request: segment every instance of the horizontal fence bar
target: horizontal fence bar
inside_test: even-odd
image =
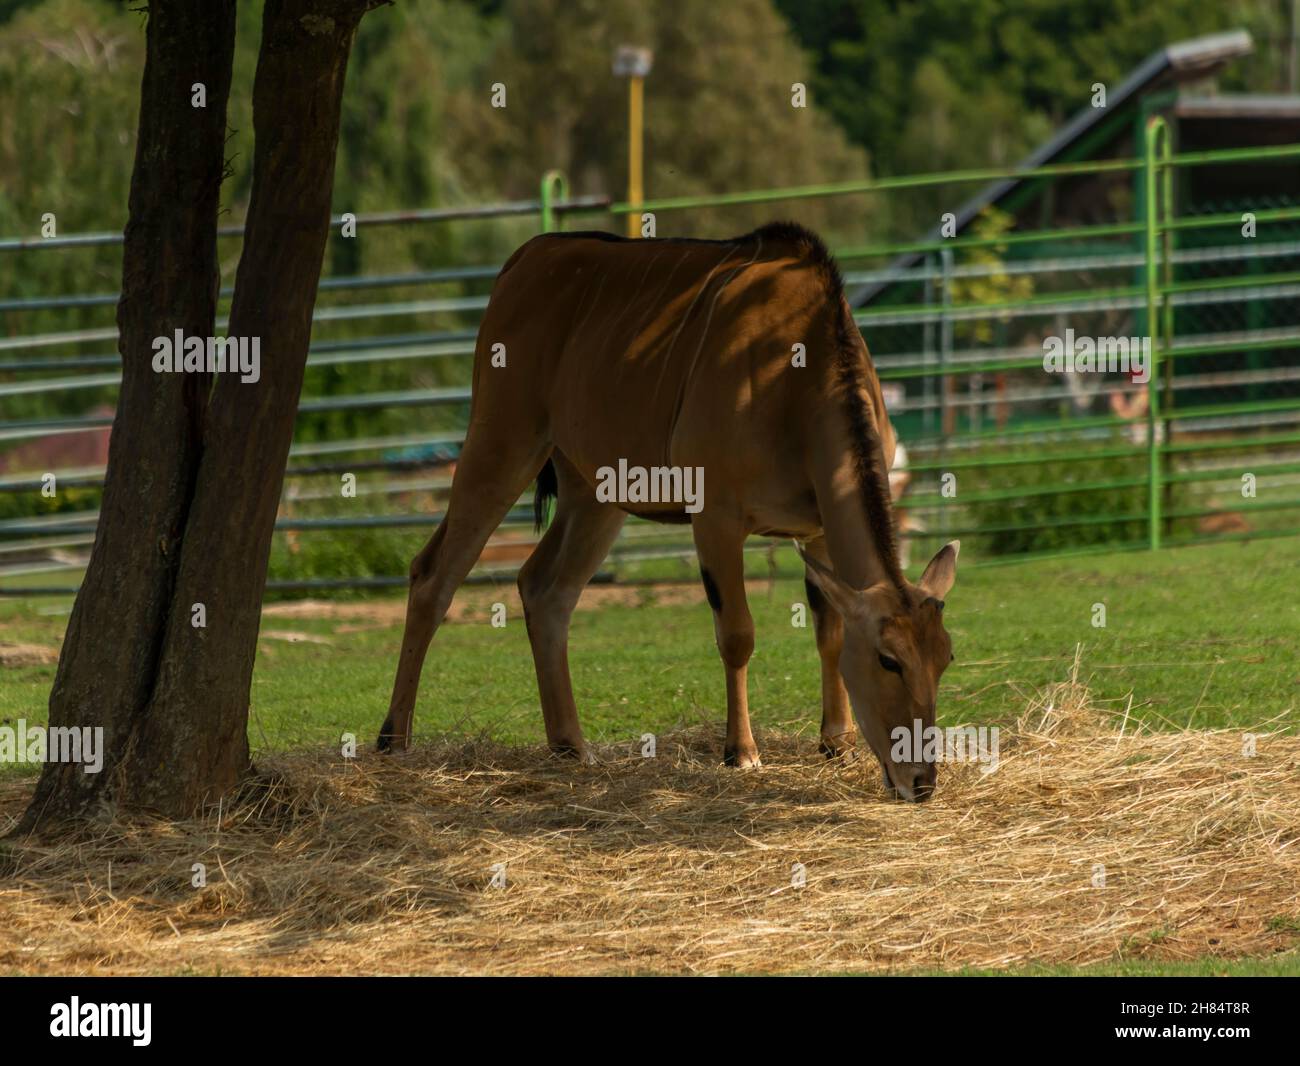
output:
[[[1136,235],[1144,230],[1141,223],[1105,223],[1085,226],[1023,232],[1010,232],[994,237],[957,237],[919,241],[856,245],[835,249],[835,256],[840,259],[878,258],[911,253],[1024,245],[1052,241],[1066,242]]]
[[[980,182],[1010,178],[1028,178],[1126,172],[1141,169],[1142,161],[1134,158],[1080,163],[1052,164],[1031,168],[987,168],[880,178],[875,180],[763,189],[727,194],[665,198],[638,203],[616,202],[606,208],[612,214],[621,214],[729,206],[784,200],[808,199]]]
[[[1045,454],[1039,451],[1028,454],[928,462],[917,462],[910,459],[906,467],[907,472],[941,471],[947,472],[988,467],[1037,465],[1058,460],[1073,462],[1114,458],[1145,458],[1147,446],[1136,444],[1126,448],[1091,450],[1081,454],[1077,452],[1057,455]],[[1282,444],[1300,445],[1300,434],[1258,438],[1245,438],[1241,440],[1159,445],[1158,450],[1163,454],[1189,454],[1207,451],[1246,449],[1253,447],[1272,447]]]
[[[1240,162],[1268,162],[1279,160],[1300,158],[1300,144],[1286,144],[1288,145],[1219,149],[1173,154],[1164,165],[1177,167]]]
[[[278,517],[274,527],[277,532],[329,529],[400,528],[433,528],[445,517],[441,512],[428,514],[364,515],[352,517]],[[85,511],[45,516],[35,519],[0,519],[0,536],[31,536],[49,530],[65,534],[72,533],[85,534],[95,532],[99,511]],[[530,508],[518,507],[509,512],[501,525],[532,525],[533,516]]]
[[[976,278],[1000,276],[1050,275],[1060,273],[1127,269],[1143,266],[1145,259],[1141,252],[1117,252],[1108,254],[1081,255],[1048,260],[1001,260],[991,263],[973,263],[957,264],[946,270],[936,266],[843,272],[845,282],[850,285],[863,285],[877,282],[896,283],[911,281]],[[1266,258],[1300,256],[1300,242],[1251,241],[1248,245],[1224,246],[1176,250],[1171,257],[1176,265],[1215,264],[1234,260],[1253,261]]]
[[[1040,350],[1032,355],[983,361],[946,361],[942,368],[935,361],[929,364],[912,364],[904,368],[884,367],[877,370],[880,381],[905,380],[936,376],[941,369],[944,376],[958,378],[968,375],[991,372],[1033,369],[1043,369],[1044,354]],[[1247,340],[1199,345],[1187,343],[1174,349],[1159,352],[1161,359],[1183,359],[1223,353],[1283,349],[1300,347],[1300,332],[1283,336],[1272,336],[1256,341]]]
[[[964,441],[995,440],[1002,437],[1047,433],[1075,432],[1085,429],[1113,428],[1135,424],[1133,419],[1119,416],[1085,416],[1068,419],[1061,419],[1048,423],[1003,427],[991,430],[968,431],[961,436]],[[1279,411],[1294,412],[1300,419],[1300,397],[1273,401],[1256,401],[1252,403],[1203,406],[1161,412],[1160,421],[1184,420],[1231,414],[1249,414]],[[908,448],[942,443],[944,438],[937,436],[919,436],[908,441]]]
[[[1166,473],[1162,475],[1162,482],[1166,484],[1174,484],[1227,481],[1232,480],[1239,481],[1244,473],[1253,474],[1260,478],[1285,474],[1300,474],[1300,463],[1293,462],[1277,463],[1267,463],[1251,462],[1248,470],[1240,468],[1220,467],[1174,473]]]
[[[1040,353],[1041,347],[1018,346],[1014,348],[981,348],[959,349],[948,352],[940,366],[937,351],[873,354],[873,362],[878,372],[899,369],[925,368],[932,375],[957,372],[961,367],[992,361],[1028,359],[1030,353]],[[1164,348],[1165,355],[1194,354],[1211,351],[1231,351],[1267,348],[1271,346],[1285,347],[1289,342],[1300,340],[1300,325],[1294,327],[1200,334],[1202,341],[1176,340],[1173,349]]]
[[[364,226],[385,226],[401,224],[445,222],[541,214],[543,204],[539,199],[447,208],[414,209],[354,214],[358,230]],[[124,236],[121,231],[69,235],[65,237],[0,238],[0,252],[30,250],[38,248],[61,248],[123,244]],[[611,205],[607,196],[595,195],[569,198],[550,204],[551,210],[560,214],[604,210]],[[218,237],[241,237],[246,230],[243,224],[218,227]],[[330,219],[331,230],[342,225],[345,220],[341,214]]]
[[[1016,300],[985,303],[911,304],[892,306],[875,311],[856,311],[853,316],[858,323],[868,323],[882,319],[896,319],[901,315],[915,316],[914,321],[937,317],[956,321],[973,317],[997,317],[1013,312],[1023,315],[1043,307],[1042,313],[1056,313],[1079,305],[1098,304],[1106,308],[1114,307],[1116,301],[1135,300],[1146,293],[1143,286],[1125,286],[1117,288],[1068,291],[1061,293],[1045,293]],[[1183,294],[1241,288],[1264,290],[1272,286],[1300,285],[1300,272],[1285,272],[1271,275],[1255,275],[1186,281],[1157,287],[1159,294]]]
[[[888,308],[865,312],[855,312],[855,322],[877,325],[898,325],[940,322],[946,319],[954,322],[1048,316],[1069,312],[1083,313],[1142,308],[1145,304],[1144,290],[1142,294],[1122,297],[1084,294],[1068,303],[1047,303],[1040,306],[1028,306],[1015,302],[985,305],[909,305],[914,309],[900,313]],[[1191,294],[1179,293],[1169,297],[1175,307],[1197,307],[1254,300],[1292,299],[1300,295],[1300,285],[1281,287],[1252,287],[1226,292],[1205,292],[1194,298]]]
[[[1148,480],[1144,472],[1143,476],[1090,482],[1061,482],[1046,486],[1020,487],[1006,491],[969,494],[948,498],[938,494],[909,494],[900,506],[920,508],[931,505],[948,506],[962,506],[970,504],[1026,499],[1054,495],[1065,495],[1139,487],[1148,485]]]
[[[1254,215],[1256,223],[1280,221],[1293,221],[1300,218],[1300,207],[1255,210],[1248,212],[1230,212],[1213,215],[1195,216],[1186,216],[1165,221],[1157,221],[1156,228],[1161,231],[1182,231],[1230,225],[1240,227],[1243,223],[1243,214],[1248,213]]]
[[[309,348],[308,366],[330,365],[338,355],[337,362],[372,361],[385,358],[389,350],[425,346],[439,350],[430,354],[453,354],[472,353],[478,330],[447,330],[433,333],[380,335],[367,338],[339,339],[314,343]],[[34,370],[94,369],[100,367],[120,367],[121,355],[116,352],[104,355],[63,357],[48,359],[0,361],[0,373]],[[373,353],[372,358],[352,360],[346,357],[350,354]]]
[[[501,271],[499,266],[448,268],[388,275],[350,275],[322,278],[318,284],[318,292],[347,291],[371,288],[394,288],[468,280],[492,280]],[[0,312],[53,310],[117,305],[121,293],[98,294],[83,294],[60,297],[36,297],[0,300]],[[223,286],[218,295],[225,300],[233,297],[234,286]]]

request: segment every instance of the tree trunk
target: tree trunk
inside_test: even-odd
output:
[[[92,776],[73,764],[47,764],[19,832],[84,818],[100,805],[147,808],[171,816],[187,816],[230,790],[248,769],[248,700],[271,538],[304,370],[329,216],[344,76],[358,20],[379,0],[267,0],[254,94],[255,175],[227,337],[260,339],[260,379],[244,383],[238,374],[157,374],[152,371],[152,340],[182,328],[187,336],[212,336],[218,282],[215,234],[234,32],[234,0],[154,0],[149,9],[148,50],[119,309],[124,376],[111,442],[104,501],[89,569],[73,610],[50,702],[50,725],[103,726],[105,758],[102,772]],[[191,108],[191,85],[200,80],[207,86],[208,108]],[[198,602],[205,607],[207,628],[193,628],[191,611]]]
[[[117,311],[123,375],[112,433],[100,517],[88,568],[69,621],[50,699],[50,726],[103,727],[104,767],[96,776],[68,763],[47,763],[23,824],[80,816],[104,797],[121,767],[152,691],[199,459],[208,384],[205,375],[155,375],[151,364],[153,339],[181,328],[187,336],[212,334],[219,285],[216,234],[235,28],[235,0],[155,0],[150,11],[135,159],[124,248],[122,293]],[[192,85],[199,81],[206,87],[206,109],[191,106]]]
[[[260,339],[260,380],[251,384],[230,373],[219,376],[212,391],[197,486],[186,531],[155,690],[141,733],[143,751],[132,788],[141,803],[168,812],[189,811],[232,788],[246,768],[249,695],[270,546],[311,335],[312,317],[327,235],[345,74],[356,25],[371,4],[361,0],[322,3],[309,0],[268,0],[254,92],[254,171],[244,243],[237,273],[228,336]],[[207,629],[191,627],[193,604],[205,604]],[[196,765],[204,769],[198,776],[166,770]]]

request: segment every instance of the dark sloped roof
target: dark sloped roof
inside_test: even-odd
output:
[[[1248,31],[1238,30],[1198,38],[1170,45],[1156,51],[1130,72],[1116,88],[1107,92],[1105,108],[1084,107],[1042,145],[1019,163],[1018,167],[1028,169],[1048,164],[1069,146],[1125,104],[1172,77],[1181,80],[1214,71],[1232,59],[1252,53],[1253,43]],[[996,203],[1022,183],[1023,178],[1006,178],[988,185],[954,211],[958,233],[986,207]],[[852,307],[864,306],[892,284],[893,280],[883,279],[864,286],[851,293],[849,299]],[[912,252],[899,257],[887,268],[891,273],[917,265],[924,253]],[[939,241],[942,236],[940,223],[923,236],[925,241]]]

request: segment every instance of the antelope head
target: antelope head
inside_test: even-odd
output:
[[[944,546],[929,563],[918,583],[905,582],[902,591],[887,580],[865,589],[857,589],[841,580],[827,566],[801,552],[810,577],[844,621],[844,641],[838,664],[859,731],[879,761],[886,785],[894,795],[915,803],[930,798],[938,775],[934,758],[925,759],[925,741],[934,725],[939,679],[953,658],[950,639],[943,625],[943,601],[954,582],[960,541],[953,541]]]

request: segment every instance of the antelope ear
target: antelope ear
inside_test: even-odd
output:
[[[806,577],[822,592],[833,607],[844,617],[852,617],[861,613],[866,605],[863,593],[842,580],[820,561],[805,553],[801,546],[795,541],[795,547],[806,566]]]
[[[942,600],[954,584],[956,571],[956,564],[960,548],[960,540],[954,540],[945,545],[933,558],[927,566],[917,586],[928,594]]]

